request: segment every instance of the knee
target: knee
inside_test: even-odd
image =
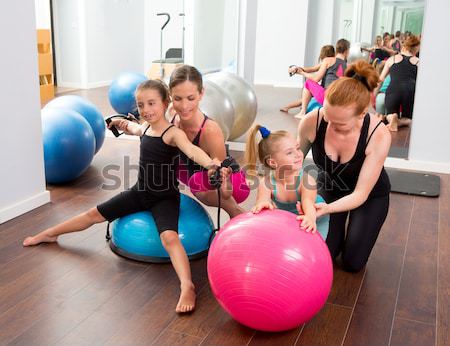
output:
[[[87,211],[86,214],[89,219],[92,223],[100,223],[106,221],[106,220],[100,213],[96,207],[94,207]]]
[[[160,236],[162,244],[164,248],[170,248],[179,243],[180,242],[179,239],[178,234],[174,231],[164,231]]]
[[[342,267],[342,269],[346,271],[347,272],[356,273],[361,271],[365,266],[367,262],[367,261],[346,258],[346,256],[343,256]]]

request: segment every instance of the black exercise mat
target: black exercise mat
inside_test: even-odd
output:
[[[440,177],[432,174],[405,171],[394,169],[386,169],[391,183],[391,191],[405,194],[432,197],[438,197],[440,193]]]

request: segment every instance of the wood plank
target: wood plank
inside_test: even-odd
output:
[[[388,245],[379,243],[375,246],[366,268],[366,273],[364,280],[351,320],[343,345],[372,345],[376,346],[388,344],[392,321],[394,314],[395,304],[403,258],[404,248],[394,245]]]
[[[352,273],[346,272],[339,267],[339,265],[334,264],[333,277],[333,283],[331,291],[329,296],[326,302],[347,307],[353,308],[357,298],[365,272],[365,268],[358,273]]]
[[[436,323],[437,276],[437,255],[438,245],[437,241],[438,231],[438,199],[422,197],[416,197],[413,212],[410,231],[402,276],[399,290],[396,317],[401,318],[415,320],[432,324]]]
[[[219,318],[219,322],[212,328],[209,334],[203,341],[200,345],[206,345],[241,346],[248,344],[255,333],[254,330],[242,325],[235,321],[221,308],[218,313],[222,316]]]
[[[273,333],[257,331],[251,340],[248,346],[261,346],[282,345],[284,346],[295,345],[296,342],[304,326],[303,324],[297,328],[285,332]]]
[[[390,346],[406,346],[429,345],[435,345],[435,326],[431,324],[427,324],[415,321],[407,320],[399,318],[395,318]]]
[[[326,346],[341,345],[343,341],[348,323],[351,317],[352,309],[327,303],[324,307],[311,321],[306,324],[301,333],[296,345],[305,345]]]
[[[174,346],[178,345],[183,346],[189,346],[200,345],[202,339],[198,337],[169,330],[165,330],[151,345],[164,346]]]
[[[439,246],[438,253],[438,285],[437,330],[437,346],[445,346],[450,345],[450,231],[450,175],[441,175],[441,196],[439,200],[439,209],[438,242]]]

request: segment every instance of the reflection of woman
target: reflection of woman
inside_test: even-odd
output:
[[[375,40],[375,42],[374,46],[369,48],[361,47],[361,50],[373,53],[373,55],[371,55],[371,63],[377,59],[379,59],[376,61],[380,62],[390,57],[390,54],[384,50],[382,37],[378,35]]]
[[[362,269],[366,263],[388,212],[390,186],[389,179],[383,166],[391,144],[391,136],[382,122],[378,117],[367,113],[370,101],[370,93],[378,84],[378,75],[372,66],[364,61],[360,60],[348,66],[345,76],[334,82],[328,87],[323,108],[311,112],[300,122],[299,135],[301,148],[305,156],[311,147],[314,161],[319,170],[318,182],[318,193],[323,196],[327,204],[317,204],[317,217],[330,213],[330,223],[328,236],[326,241],[333,259],[342,253],[343,266],[345,270],[356,272]]]
[[[386,90],[385,105],[387,115],[388,127],[391,131],[397,131],[399,126],[407,126],[410,124],[412,117],[417,71],[419,59],[415,56],[419,49],[420,41],[417,36],[411,35],[405,42],[400,54],[396,54],[387,60],[384,68],[380,77],[382,83],[389,73],[391,77],[391,82]],[[375,92],[376,95],[380,87],[378,87]]]
[[[200,102],[204,92],[203,86],[202,75],[194,66],[183,65],[174,70],[171,76],[169,85],[172,102],[173,111],[175,115],[172,121],[174,124],[185,132],[191,142],[206,152],[210,157],[217,158],[221,161],[225,159],[226,155],[225,143],[223,134],[218,124],[201,112],[199,108]],[[180,180],[186,184],[194,176],[196,190],[191,190],[198,199],[203,203],[209,206],[218,206],[217,193],[208,183],[204,184],[204,175],[205,171],[202,172],[202,167],[184,155],[180,155],[182,163],[179,176]],[[248,186],[244,184],[233,184],[233,193],[231,197],[225,199],[222,194],[221,203],[221,207],[228,213],[231,218],[245,211],[236,203],[235,197],[240,193],[242,196],[242,191],[237,191],[237,188],[248,189]],[[240,175],[238,173],[228,176],[228,180],[241,179]]]
[[[325,58],[322,62],[318,71],[314,75],[305,71],[298,72],[307,79],[302,92],[302,102],[303,106],[301,112],[295,118],[301,118],[305,115],[309,101],[310,101],[312,96],[321,104],[323,104],[324,90],[334,81],[343,75],[347,65],[346,60],[349,52],[350,42],[344,39],[339,39],[336,44],[336,56],[334,57]],[[321,81],[320,85],[317,83]]]
[[[314,66],[310,67],[303,67],[291,66],[288,71],[291,75],[294,74],[299,74],[301,71],[309,73],[317,72],[320,68],[322,61],[326,58],[335,56],[335,48],[331,45],[326,45],[321,48],[318,64]],[[280,111],[284,112],[288,112],[292,108],[300,107],[302,104],[302,100],[300,99],[295,101],[280,109]]]

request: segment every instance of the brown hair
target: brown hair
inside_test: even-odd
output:
[[[198,91],[201,93],[203,89],[203,83],[202,76],[198,69],[192,66],[188,65],[182,65],[174,70],[171,75],[169,85],[170,90],[176,86],[186,81],[189,81],[196,84]]]
[[[356,105],[356,113],[359,114],[367,107],[370,101],[370,94],[377,86],[379,82],[379,76],[374,67],[364,60],[357,60],[357,61],[349,65],[345,72],[345,75],[332,83],[327,89],[326,94],[326,99],[328,103],[332,105],[343,106]]]
[[[415,35],[411,35],[405,40],[404,45],[404,47],[409,51],[410,51],[414,48],[418,47],[420,44],[420,39]]]
[[[135,96],[141,92],[145,90],[156,90],[159,94],[163,102],[168,103],[170,102],[170,98],[168,89],[166,84],[163,82],[159,80],[151,80],[151,79],[143,82],[138,85],[135,92]]]
[[[266,167],[271,168],[268,164],[267,161],[274,152],[274,148],[276,143],[281,139],[287,136],[289,132],[282,130],[271,132],[266,138],[262,138],[258,143],[256,137],[259,131],[263,127],[260,125],[255,125],[251,130],[246,143],[245,160],[248,168],[247,171],[250,175],[255,174],[257,158],[258,158],[260,162],[266,166]]]
[[[350,43],[348,40],[344,39],[339,39],[336,44],[336,52],[337,54],[341,53],[341,54],[346,52],[350,47]]]
[[[333,46],[331,45],[324,45],[321,49],[320,53],[319,60],[320,61],[327,57],[334,57],[335,55],[335,50]]]

